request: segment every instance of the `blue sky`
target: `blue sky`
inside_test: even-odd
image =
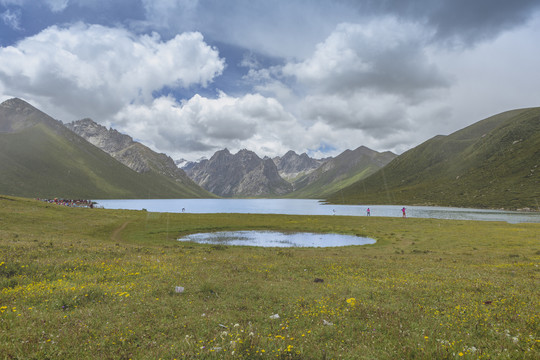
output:
[[[448,134],[491,115],[515,108],[539,106],[540,60],[540,0],[419,0],[415,1],[393,0],[279,0],[273,1],[251,0],[0,0],[0,101],[17,96],[65,123],[88,117],[97,122],[128,134],[150,147],[173,157],[194,160],[226,147],[232,152],[245,148],[264,156],[282,155],[291,150],[317,157],[332,156],[363,145],[378,151],[403,152],[438,134]]]

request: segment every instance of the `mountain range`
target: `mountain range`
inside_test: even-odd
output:
[[[311,158],[305,153],[299,155],[293,151],[288,151],[283,157],[267,158],[261,158],[251,151],[243,149],[236,154],[232,154],[226,149],[217,152],[209,159],[194,163],[187,163],[183,168],[191,179],[207,190],[222,197],[277,197],[300,198],[321,198],[341,188],[369,175],[382,167],[392,160],[396,155],[390,152],[380,153],[362,146],[354,151],[347,150],[335,158],[315,159]]]
[[[330,158],[322,159],[316,159],[309,157],[306,153],[298,154],[291,150],[281,157],[277,156],[272,159],[276,166],[281,177],[292,183],[316,170]]]
[[[30,197],[54,197],[95,199],[106,198],[195,198],[214,196],[198,186],[180,171],[176,170],[172,175],[160,170],[153,160],[163,156],[147,152],[148,159],[133,160],[133,164],[146,164],[147,168],[138,168],[138,172],[120,162],[69,129],[61,123],[22,100],[14,98],[0,104],[0,193],[10,195]],[[141,151],[140,157],[145,158]]]
[[[293,184],[295,191],[287,196],[289,197],[300,198],[323,198],[359,180],[367,177],[378,170],[382,168],[395,158],[397,155],[389,151],[381,153],[370,149],[364,146],[361,146],[354,150],[346,150],[342,153],[334,158],[326,159],[321,166],[295,180]]]
[[[268,158],[262,159],[253,152],[248,150],[242,150],[235,154],[231,154],[226,148],[215,153],[211,158],[192,165],[185,170],[188,176],[205,189],[217,195],[224,197],[240,197],[271,196],[278,197],[286,194],[292,191],[292,185],[282,178],[279,174],[276,166],[272,159]]]
[[[510,209],[523,208],[540,209],[540,108],[533,108],[512,110],[487,118],[446,136],[439,135],[398,156],[390,152],[380,153],[362,146],[354,150],[347,150],[334,158],[316,159],[290,151],[281,157],[261,158],[251,151],[244,149],[233,155],[226,149],[218,151],[209,159],[188,163],[181,170],[169,156],[157,153],[126,135],[100,125],[90,119],[84,119],[65,125],[20,99],[11,99],[0,104],[0,194],[30,197],[57,197],[94,199],[117,198],[166,198],[243,197],[323,198],[330,203],[428,205]]]

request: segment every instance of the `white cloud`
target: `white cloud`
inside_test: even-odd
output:
[[[233,152],[247,147],[261,155],[270,155],[283,154],[288,144],[284,144],[288,136],[283,134],[293,130],[297,135],[298,126],[295,118],[284,109],[275,99],[264,97],[259,94],[248,94],[237,98],[221,93],[217,99],[211,99],[196,95],[179,103],[171,97],[163,97],[155,99],[150,106],[139,104],[128,105],[115,116],[113,126],[128,133],[151,147],[175,156],[195,159],[208,154],[210,150],[215,151],[226,147]],[[297,141],[292,135],[291,142]]]
[[[225,147],[232,151],[247,148],[263,155],[282,155],[288,150],[326,156],[363,145],[379,150],[403,151],[436,134],[447,134],[482,118],[515,107],[538,106],[537,86],[540,81],[537,69],[540,58],[537,35],[540,31],[538,14],[530,11],[532,5],[499,5],[489,9],[487,18],[454,16],[470,6],[451,2],[424,1],[412,6],[397,0],[387,2],[367,1],[314,2],[310,0],[271,2],[204,0],[142,0],[136,4],[127,0],[44,0],[38,9],[44,13],[43,23],[50,23],[61,16],[66,22],[76,18],[107,24],[122,24],[145,33],[141,34],[121,28],[81,24],[53,26],[8,47],[0,47],[0,100],[17,95],[55,117],[67,121],[87,117],[111,125],[156,149],[176,156],[194,159]],[[25,23],[37,8],[32,0],[0,0],[0,4],[13,6],[0,19],[14,30],[17,26],[32,28]],[[216,44],[224,44],[222,51],[233,61],[223,76],[225,62],[216,49],[207,45],[201,34]],[[210,98],[195,93],[202,86],[212,87],[205,94],[227,88],[231,94]],[[320,149],[335,149],[329,154]],[[171,96],[161,96],[171,89]],[[87,13],[73,15],[82,9]]]
[[[538,35],[540,31],[540,16],[536,18],[524,27],[507,32],[490,42],[483,43],[472,49],[461,51],[442,50],[434,54],[433,58],[453,76],[455,80],[445,100],[447,106],[451,108],[449,121],[439,124],[439,132],[448,134],[489,116],[505,111],[520,108],[540,106],[540,98],[538,94],[538,87],[540,83],[540,73],[537,69],[540,62],[540,48],[538,44]]]
[[[400,22],[393,18],[384,18],[361,24],[341,23],[326,40],[318,45],[312,56],[301,62],[288,64],[283,67],[283,74],[296,77],[298,82],[311,89],[324,93],[348,94],[361,89],[368,89],[379,92],[396,93],[404,97],[411,98],[427,89],[445,86],[446,82],[435,66],[430,63],[423,49],[429,38],[421,27],[416,24]]]
[[[422,117],[415,117],[425,105],[429,113],[440,112],[444,106],[437,101],[450,84],[432,61],[430,53],[425,49],[431,35],[415,23],[401,22],[390,16],[361,24],[344,23],[339,25],[323,42],[319,43],[312,55],[302,61],[289,62],[280,69],[263,69],[251,72],[250,79],[265,81],[265,86],[258,85],[268,91],[276,88],[283,93],[284,81],[278,82],[287,78],[295,79],[294,90],[299,95],[295,115],[301,119],[310,133],[321,135],[319,144],[336,144],[338,149],[355,148],[360,145],[373,146],[377,149],[403,150],[403,143],[410,144],[420,132]],[[395,140],[401,136],[401,145]]]
[[[311,155],[321,157],[338,154],[347,148],[352,149],[364,145],[375,149],[395,147],[403,137],[413,134],[404,126],[396,127],[383,136],[378,136],[362,128],[339,127],[324,121],[316,120],[307,126],[286,110],[277,100],[257,94],[249,94],[239,97],[232,97],[222,93],[217,99],[210,99],[197,95],[180,103],[171,97],[156,98],[151,105],[135,104],[127,106],[116,115],[113,123],[107,124],[129,135],[158,151],[167,153],[175,158],[186,158],[192,160],[211,155],[216,151],[227,147],[232,153],[244,148],[254,151],[259,155],[272,157],[285,154],[289,149],[301,153],[309,150]],[[323,145],[333,144],[336,148],[329,152],[319,151]]]
[[[58,109],[63,109],[60,115],[70,120],[88,116],[98,120],[112,116],[128,103],[150,103],[153,99],[152,93],[166,87],[189,87],[193,85],[206,86],[224,70],[224,60],[219,57],[218,51],[205,43],[201,34],[196,32],[179,34],[167,41],[162,41],[158,34],[144,35],[135,35],[124,29],[78,23],[65,28],[53,26],[12,46],[0,48],[0,81],[12,96],[41,99],[41,103],[51,103],[47,109],[57,114]]]
[[[407,128],[406,116],[407,106],[399,97],[392,94],[382,94],[363,92],[359,92],[346,97],[335,95],[323,95],[307,96],[302,102],[302,114],[304,118],[319,121],[327,122],[334,128],[361,130],[374,136],[384,137],[387,134],[393,131]]]

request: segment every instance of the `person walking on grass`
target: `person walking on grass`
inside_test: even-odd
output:
[[[401,210],[402,212],[402,217],[405,218],[406,218],[406,209],[404,206]]]
[[[367,208],[367,216],[370,216],[370,208]]]

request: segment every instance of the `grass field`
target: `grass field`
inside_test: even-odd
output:
[[[540,355],[540,224],[514,224],[487,222],[365,217],[211,214],[175,214],[95,209],[73,209],[34,201],[0,196],[0,359],[222,359],[339,359],[538,359]],[[335,248],[266,248],[192,244],[174,241],[184,233],[239,229],[263,229],[356,234],[376,238],[376,245]],[[175,286],[185,287],[182,293],[175,292]]]

